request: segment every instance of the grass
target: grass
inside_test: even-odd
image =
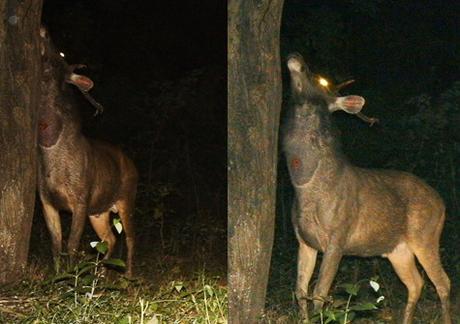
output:
[[[49,251],[50,243],[41,218],[37,218],[36,229],[32,241],[29,265],[21,282],[7,287],[0,287],[0,323],[101,323],[130,324],[186,323],[209,324],[227,323],[227,308],[226,263],[221,260],[225,257],[220,243],[225,232],[211,220],[206,226],[196,221],[196,225],[204,228],[205,236],[197,235],[192,237],[177,234],[179,229],[187,230],[192,233],[198,233],[191,220],[168,222],[164,236],[158,234],[155,226],[138,227],[138,241],[134,266],[135,277],[129,280],[116,270],[102,271],[101,253],[105,253],[98,243],[95,247],[99,253],[95,255],[89,243],[96,239],[95,234],[88,230],[82,238],[81,243],[84,248],[80,255],[80,262],[72,268],[62,264],[63,269],[59,274],[54,273],[51,257]],[[117,241],[116,256],[125,254],[123,233]],[[123,264],[120,259],[110,259],[109,264]],[[61,218],[64,223],[71,219],[65,216]],[[138,220],[143,220],[140,213]]]
[[[117,323],[121,324],[136,323],[154,324],[159,323],[227,323],[227,291],[224,278],[202,271],[184,276],[173,272],[163,277],[161,282],[153,282],[140,277],[129,280],[117,274],[115,281],[97,275],[87,282],[84,275],[76,281],[72,278],[55,282],[43,280],[54,278],[41,271],[41,264],[36,264],[29,269],[29,276],[19,284],[4,289],[0,302],[0,323]],[[96,279],[98,284],[93,286]]]

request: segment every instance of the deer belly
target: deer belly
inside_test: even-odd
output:
[[[347,237],[347,239],[344,250],[344,253],[349,255],[364,256],[373,256],[382,255],[391,252],[402,239],[403,233],[403,224],[387,223],[383,223],[370,221],[366,224],[361,224],[352,229]]]
[[[391,252],[402,239],[405,231],[405,222],[403,216],[391,221],[388,219],[381,219],[374,215],[374,219],[368,218],[354,224],[338,226],[330,224],[329,226],[321,223],[316,217],[308,217],[304,216],[294,220],[294,226],[300,238],[311,247],[322,252],[327,250],[331,238],[337,238],[343,243],[342,247],[344,255],[369,256],[373,256],[382,255]]]
[[[89,212],[91,215],[98,214],[109,211],[114,205],[118,198],[118,192],[114,187],[104,188],[98,187],[92,193],[89,206]]]
[[[97,182],[93,184],[90,200],[89,206],[90,214],[98,214],[104,212],[106,212],[113,207],[113,206],[120,197],[121,180],[118,174],[113,174],[107,177],[99,178]]]

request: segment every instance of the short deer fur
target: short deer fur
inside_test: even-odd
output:
[[[365,100],[360,96],[333,97],[318,86],[300,54],[291,54],[287,61],[291,81],[292,101],[283,130],[283,149],[285,153],[292,183],[295,190],[295,199],[292,210],[292,220],[299,244],[296,294],[301,311],[308,319],[307,298],[312,297],[316,312],[323,306],[323,300],[327,296],[343,255],[368,256],[382,256],[388,258],[397,274],[409,291],[402,323],[412,323],[415,307],[422,290],[423,280],[416,266],[417,259],[436,288],[442,305],[443,323],[451,323],[449,308],[450,281],[443,268],[440,259],[439,242],[445,218],[445,206],[439,194],[422,180],[411,174],[397,171],[358,168],[349,163],[339,149],[331,124],[330,113],[339,109],[354,115],[361,111]],[[310,297],[308,287],[314,268],[318,251],[324,253],[317,283]]]

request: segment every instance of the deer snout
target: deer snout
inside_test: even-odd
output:
[[[290,54],[289,54],[287,58],[287,65],[290,71],[291,72],[295,72],[302,73],[306,72],[308,74],[309,70],[303,58],[299,53],[295,52]]]

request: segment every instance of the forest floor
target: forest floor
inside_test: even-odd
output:
[[[137,276],[131,281],[121,277],[115,280],[108,280],[86,275],[69,277],[54,283],[47,280],[53,278],[43,273],[42,268],[37,263],[31,266],[29,278],[24,279],[20,284],[3,291],[0,300],[0,323],[147,323],[151,324],[162,323],[226,323],[227,313],[227,298],[225,276],[208,271],[204,268],[198,273],[186,273],[173,266],[172,272],[154,274],[162,280],[154,281],[150,280],[152,273]]]
[[[170,222],[166,221],[160,233],[160,227],[139,227],[134,272],[134,277],[130,279],[125,278],[122,271],[110,270],[101,272],[102,264],[97,260],[103,256],[90,246],[90,242],[98,240],[89,225],[81,241],[82,254],[79,263],[56,274],[53,268],[50,239],[42,220],[41,214],[35,217],[29,262],[23,281],[13,285],[1,288],[0,303],[0,323],[150,323],[227,323],[226,254],[226,234],[224,229],[208,220],[191,224],[192,221],[174,219]],[[124,254],[124,235],[119,235],[115,253],[116,257]],[[184,227],[190,231],[191,235],[177,235]],[[197,228],[206,233],[206,236],[196,234]],[[70,217],[64,216],[64,227]]]

